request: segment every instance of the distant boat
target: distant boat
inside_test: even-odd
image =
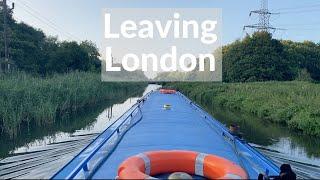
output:
[[[67,164],[52,177],[52,179],[127,179],[166,178],[172,173],[177,172],[184,172],[189,174],[194,177],[218,178],[227,179],[257,179],[259,174],[264,174],[272,176],[279,175],[279,168],[271,160],[260,153],[239,137],[232,135],[226,127],[218,121],[213,118],[200,107],[182,94],[173,90],[162,89],[148,93],[86,147]]]

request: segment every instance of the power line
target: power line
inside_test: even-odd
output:
[[[315,22],[313,23],[303,23],[299,24],[301,23],[295,24],[280,24],[277,26],[285,26],[294,27],[309,26],[319,26],[320,24],[320,22]]]
[[[301,31],[306,31],[310,30],[311,31],[316,30],[320,30],[320,28],[290,28],[287,30]]]
[[[49,22],[48,21],[48,20],[38,13],[33,10],[33,11],[28,10],[28,6],[27,8],[24,4],[24,8],[23,6],[20,6],[24,11],[36,19],[47,25],[49,27],[55,31],[59,33],[63,33],[65,35],[70,39],[73,40],[75,39],[81,41],[80,39],[72,35],[67,32],[66,32],[55,25]],[[21,5],[23,5],[22,2]]]
[[[56,27],[49,24],[47,22],[35,15],[31,12],[25,9],[25,12],[32,16],[38,20],[45,24],[52,29],[59,33],[64,33],[57,28]],[[73,37],[67,35],[67,36],[69,39],[73,39]]]
[[[315,9],[303,10],[289,11],[280,12],[280,14],[294,14],[303,13],[307,13],[320,12],[320,8]]]
[[[17,3],[23,6],[20,6],[24,11],[33,17],[45,24],[49,27],[55,31],[59,33],[61,33],[65,35],[70,39],[72,40],[76,40],[81,41],[81,39],[75,36],[68,32],[63,30],[55,23],[49,19],[43,16],[36,10],[25,3],[21,2],[19,2]],[[8,0],[11,1],[13,0]]]
[[[313,5],[303,6],[298,6],[294,7],[284,8],[274,9],[274,11],[290,10],[305,9],[309,8],[320,7],[320,4],[311,4]]]
[[[281,30],[283,29],[276,28],[270,25],[270,19],[271,15],[277,14],[279,13],[271,13],[268,9],[268,0],[260,0],[261,6],[262,7],[258,10],[251,11],[249,15],[251,17],[252,14],[257,14],[259,17],[259,21],[257,24],[245,25],[243,29],[244,30],[248,29],[246,28],[254,29],[258,31],[268,32],[277,30]]]
[[[53,25],[58,28],[61,29],[59,25],[58,25],[48,18],[45,18],[47,17],[41,15],[41,13],[35,9],[33,8],[29,5],[28,4],[27,2],[22,0],[17,0],[22,2],[20,3],[25,6],[26,7],[27,7],[32,10],[37,14],[41,16],[42,16],[42,18],[46,20]],[[69,32],[65,31],[65,33],[66,33],[72,37],[80,41],[81,41],[81,39],[74,35]]]

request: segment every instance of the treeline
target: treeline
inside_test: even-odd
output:
[[[271,34],[264,32],[257,32],[250,36],[246,36],[243,40],[238,40],[230,44],[223,47],[223,80],[226,82],[241,82],[264,81],[276,80],[279,81],[302,80],[311,80],[320,81],[320,44],[316,44],[308,41],[303,42],[283,41],[277,40],[272,38]]]
[[[8,14],[7,21],[8,19],[8,26],[7,28],[10,40],[9,47],[10,63],[14,69],[21,70],[30,73],[39,74],[44,76],[49,74],[58,73],[64,73],[77,70],[80,71],[99,71],[100,67],[99,53],[97,47],[91,41],[86,41],[79,43],[74,41],[70,42],[64,41],[60,42],[56,37],[48,37],[40,30],[32,27],[24,23],[18,23],[13,19],[12,14]],[[0,48],[1,60],[4,58],[4,46],[3,35],[0,38]],[[3,18],[0,18],[0,31],[3,32]],[[2,11],[0,9],[0,17],[3,17]],[[3,61],[1,61],[3,67],[4,66]]]

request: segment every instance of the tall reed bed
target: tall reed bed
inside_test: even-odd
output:
[[[207,104],[220,106],[246,113],[251,113],[262,119],[287,125],[289,128],[302,131],[306,134],[320,136],[320,84],[298,81],[291,82],[268,82],[246,83],[175,83],[166,85],[177,88],[188,95],[192,99],[203,105]]]
[[[147,86],[143,83],[103,83],[100,79],[100,74],[81,72],[76,72],[63,75],[54,75],[53,77],[45,78],[34,77],[24,73],[17,73],[5,75],[0,75],[0,127],[2,133],[6,133],[13,137],[17,136],[22,124],[26,124],[33,123],[39,126],[45,127],[45,124],[54,123],[57,117],[65,113],[73,112],[90,105],[106,100],[123,96],[138,89]]]

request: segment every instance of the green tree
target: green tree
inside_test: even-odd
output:
[[[10,58],[14,64],[15,68],[30,73],[45,75],[55,73],[64,73],[77,70],[80,71],[98,71],[101,65],[99,59],[100,55],[95,44],[89,41],[85,41],[80,43],[76,42],[66,42],[68,41],[59,42],[57,38],[53,37],[48,37],[40,30],[32,27],[24,23],[17,23],[13,18],[10,12],[7,17],[8,21],[8,29],[10,42],[9,45],[9,50]],[[0,36],[0,53],[2,59],[4,57],[3,36]],[[3,31],[3,18],[0,19],[0,31]],[[0,8],[0,15],[2,16],[2,11]]]
[[[85,51],[89,57],[89,67],[90,71],[100,71],[101,63],[100,58],[99,60],[100,55],[99,51],[97,47],[93,42],[89,41],[84,41],[80,43],[80,47],[85,50]]]
[[[224,81],[229,82],[244,82],[257,81],[280,80],[280,81],[287,80],[292,80],[296,76],[293,66],[288,62],[287,57],[286,51],[284,51],[284,48],[280,41],[272,38],[271,34],[264,32],[256,32],[251,36],[247,36],[241,41],[239,40],[227,46],[223,47],[223,71]]]
[[[51,58],[49,61],[47,66],[48,72],[56,72],[60,73],[69,72],[75,70],[88,71],[89,67],[88,56],[85,50],[80,47],[76,42],[66,42],[66,41],[59,44],[57,49],[55,53]]]
[[[12,35],[10,43],[10,55],[16,67],[25,71],[30,72],[36,73],[40,72],[41,64],[45,63],[41,61],[44,61],[43,52],[44,40],[45,36],[43,32],[39,30],[36,30],[28,25],[23,23],[14,24],[12,28]]]
[[[290,63],[295,64],[297,69],[298,69],[299,73],[301,73],[301,71],[307,70],[311,78],[315,80],[320,81],[320,48],[319,44],[314,44],[316,43],[308,41],[300,42],[286,41],[282,41],[282,42],[289,57]]]

